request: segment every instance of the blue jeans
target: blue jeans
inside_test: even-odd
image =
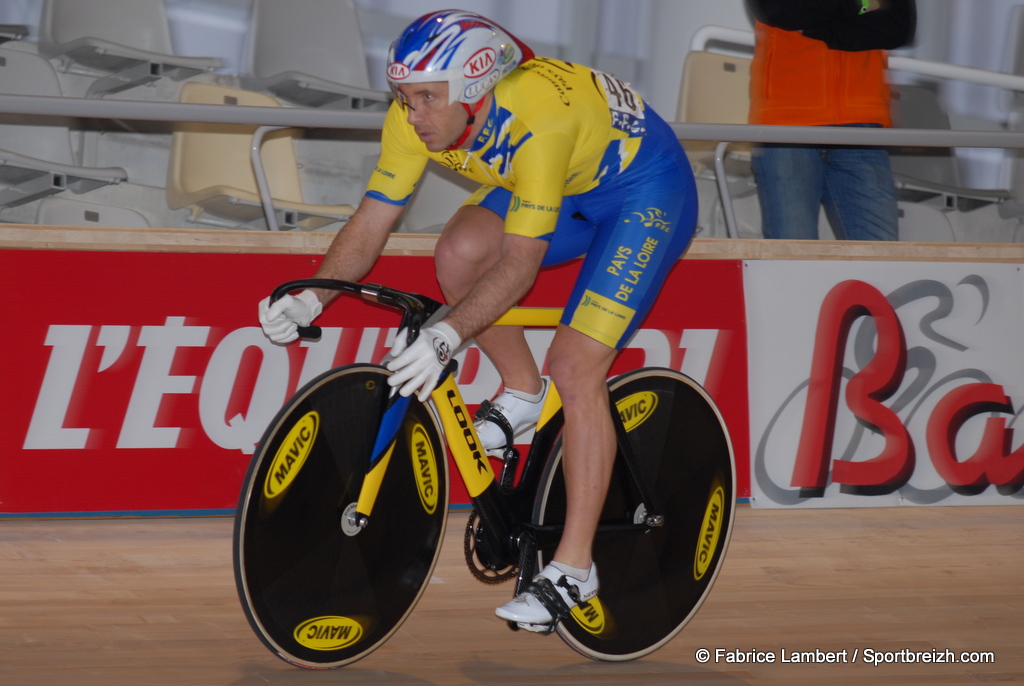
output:
[[[758,187],[764,237],[779,239],[818,239],[819,206],[823,205],[837,240],[897,240],[898,213],[895,189],[888,153],[884,148],[869,148],[776,144],[764,144],[754,151],[752,165]],[[877,127],[873,124],[853,124],[848,126]]]

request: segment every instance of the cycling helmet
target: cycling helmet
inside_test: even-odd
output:
[[[495,23],[477,14],[459,10],[445,10],[427,14],[413,22],[390,47],[387,63],[387,81],[399,102],[405,102],[397,86],[408,83],[447,81],[449,88],[449,104],[459,101],[467,107],[480,101],[500,79],[534,56],[531,49]]]

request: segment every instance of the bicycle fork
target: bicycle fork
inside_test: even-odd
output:
[[[484,529],[495,551],[502,551],[502,557],[517,559],[517,552],[510,549],[512,514],[507,503],[499,494],[500,486],[486,453],[481,446],[469,412],[454,379],[457,363],[452,361],[431,396],[457,467],[478,512],[485,525]],[[389,398],[374,444],[367,473],[356,502],[348,506],[342,516],[342,527],[347,535],[355,535],[367,526],[375,504],[402,424],[411,399],[396,394]]]
[[[349,535],[354,535],[367,526],[375,504],[395,446],[396,437],[405,417],[411,398],[402,396],[395,392],[389,396],[371,453],[369,467],[356,502],[348,506],[342,516],[342,530]]]

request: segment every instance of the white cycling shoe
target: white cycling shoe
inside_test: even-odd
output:
[[[507,603],[496,609],[496,615],[501,619],[517,623],[520,628],[535,632],[548,633],[552,631],[557,621],[568,617],[571,609],[592,599],[597,595],[599,588],[596,566],[592,562],[585,579],[579,579],[566,573],[558,563],[550,563],[538,574],[522,593]]]
[[[485,401],[474,422],[479,437],[485,452],[500,451],[506,446],[506,436],[498,421],[486,419],[481,416],[488,414],[488,409],[499,412],[507,421],[511,429],[514,438],[534,428],[539,420],[542,408],[550,383],[547,378],[542,378],[543,387],[539,399],[535,402],[522,398],[518,391],[504,391],[492,401]]]

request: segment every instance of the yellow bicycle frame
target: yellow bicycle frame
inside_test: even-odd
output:
[[[431,397],[440,417],[448,445],[470,496],[477,497],[494,481],[494,473],[486,454],[480,444],[473,422],[452,374],[448,375],[442,383],[432,392]]]
[[[488,458],[481,445],[470,414],[463,399],[453,374],[449,374],[430,395],[441,421],[445,438],[470,497],[475,498],[485,491],[495,480],[495,474]],[[512,309],[496,321],[495,325],[512,325],[542,327],[556,327],[562,310],[558,308],[517,308]],[[378,462],[364,480],[358,500],[357,513],[368,517],[372,511],[394,446],[393,442],[388,448],[386,456]],[[544,426],[561,408],[561,400],[553,384],[547,395],[538,424],[538,429]]]

